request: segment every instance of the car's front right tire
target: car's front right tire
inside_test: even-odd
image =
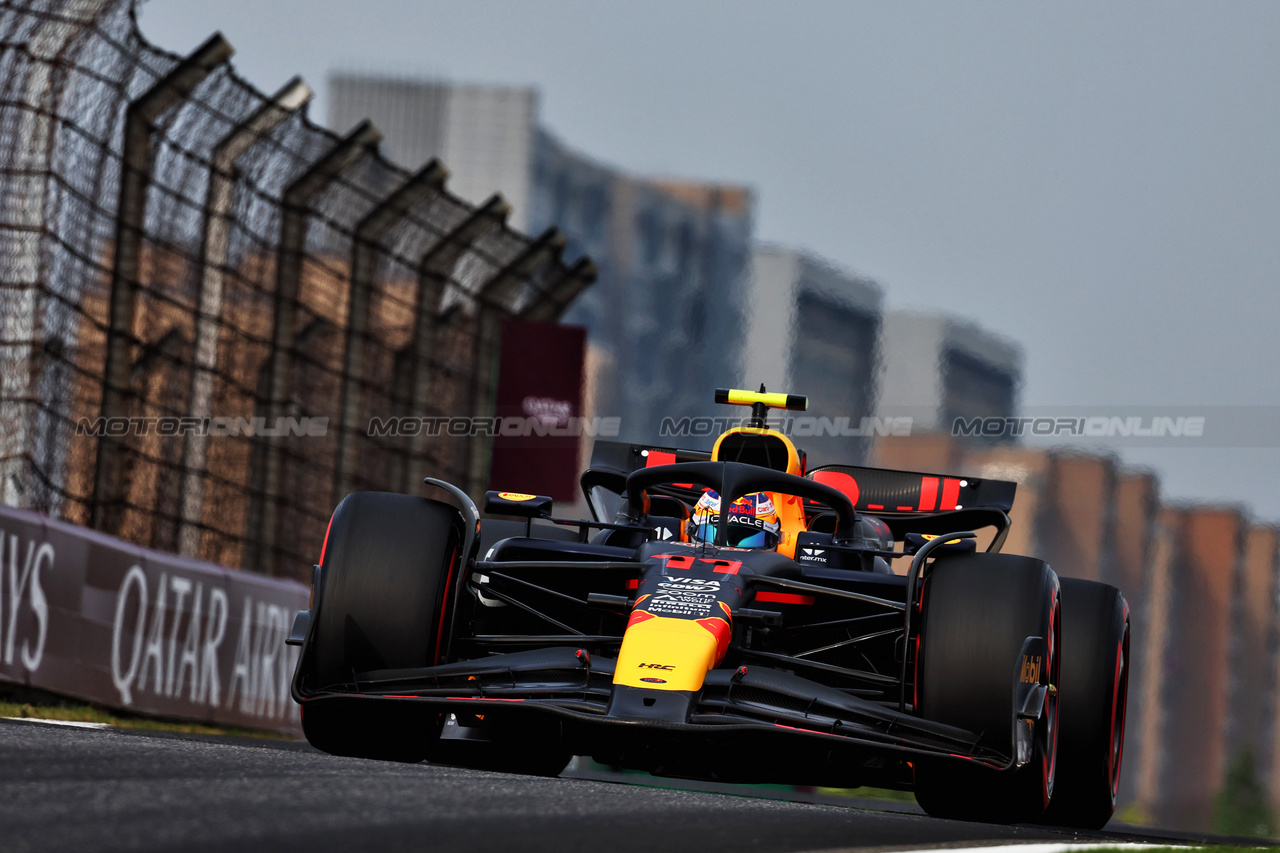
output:
[[[1119,590],[1106,584],[1077,579],[1062,578],[1064,656],[1062,670],[1064,722],[1060,733],[1061,755],[1056,792],[1040,823],[1088,829],[1101,829],[1115,812],[1123,750],[1129,667],[1129,629],[1128,606]]]

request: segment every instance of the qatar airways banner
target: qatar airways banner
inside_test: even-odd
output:
[[[284,645],[295,612],[307,606],[309,590],[301,584],[234,571],[216,565],[145,549],[75,525],[0,505],[0,679],[123,710],[212,724],[300,732],[299,708],[288,695],[298,649]]]
[[[502,426],[493,438],[489,488],[546,495],[558,501],[572,502],[578,497],[579,449],[584,430],[590,433],[593,427],[582,417],[585,329],[579,326],[509,320],[503,326],[494,412]]]

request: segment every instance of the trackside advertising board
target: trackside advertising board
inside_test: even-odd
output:
[[[0,504],[0,679],[127,711],[215,724],[300,733],[300,716],[288,690],[298,651],[284,644],[295,612],[307,606],[309,590],[301,584],[230,570],[216,565],[145,549],[75,525]]]
[[[578,326],[509,320],[503,326],[495,408],[499,426],[493,439],[489,489],[548,495],[557,501],[573,502],[578,496],[579,447],[583,432],[582,397],[584,370],[585,329]]]

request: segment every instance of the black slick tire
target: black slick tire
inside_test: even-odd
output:
[[[963,728],[980,735],[979,744],[1009,756],[1015,736],[1014,700],[1023,644],[1029,636],[1047,639],[1047,658],[1037,677],[1040,683],[1051,685],[1034,726],[1029,759],[1022,767],[999,770],[978,763],[959,760],[921,760],[914,765],[915,796],[929,815],[953,819],[1002,823],[1030,822],[1044,813],[1053,792],[1057,749],[1057,713],[1056,690],[1060,644],[1059,589],[1057,577],[1043,561],[1012,555],[980,553],[937,559],[924,583],[916,677],[918,711],[924,718]]]
[[[334,511],[325,543],[316,598],[315,627],[302,659],[299,683],[303,693],[323,692],[331,695],[303,703],[303,728],[308,741],[323,751],[338,755],[405,761],[421,761],[440,730],[440,714],[420,708],[410,700],[379,700],[363,697],[332,697],[333,692],[354,691],[354,675],[374,670],[419,668],[437,664],[444,639],[447,597],[459,557],[461,518],[453,507],[421,497],[379,492],[359,492],[348,495]]]
[[[1129,609],[1122,594],[1114,587],[1091,581],[1062,578],[1063,642],[1060,747],[1061,753],[1054,796],[1040,823],[1087,829],[1099,829],[1109,821],[1115,809],[1123,749],[1129,663]]]

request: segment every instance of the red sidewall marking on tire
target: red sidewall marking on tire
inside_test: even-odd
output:
[[[1042,789],[1046,806],[1051,801],[1052,785],[1056,771],[1056,759],[1058,732],[1057,712],[1059,707],[1059,698],[1046,690],[1045,707],[1045,716],[1049,719],[1049,706],[1052,702],[1051,738],[1048,746],[1049,752],[1044,765]],[[1060,598],[1054,595],[1050,613],[1049,631],[1047,641],[1049,658],[1046,674],[1055,689],[1059,680],[1056,635]]]
[[[333,521],[333,515],[331,515],[326,529],[319,560],[319,564],[323,566],[325,554],[327,549],[327,545]]]
[[[917,633],[914,644],[915,658],[913,670],[913,697],[912,705],[916,712],[919,713],[919,669],[920,657],[921,635]]]
[[[441,600],[441,606],[438,620],[437,635],[434,654],[434,665],[439,665],[441,657],[444,626],[448,612],[457,558],[459,545],[455,544],[449,558],[449,568],[444,589],[444,595]]]
[[[1121,696],[1121,683],[1123,678],[1127,682],[1126,674],[1127,662],[1126,648],[1129,640],[1128,615],[1128,607],[1126,602],[1123,615],[1125,629],[1117,648],[1115,674],[1112,697],[1111,728],[1108,746],[1109,781],[1112,801],[1116,799],[1118,792],[1119,774],[1123,753],[1124,727],[1124,718],[1127,708],[1127,689],[1125,698]],[[1119,725],[1118,742],[1117,741],[1117,725]]]
[[[920,651],[922,632],[922,624],[917,630],[915,641],[915,659],[913,667],[913,706],[915,713],[919,714],[920,688],[919,680],[920,664]],[[917,596],[916,609],[917,613],[922,615],[924,594],[928,578],[926,577],[921,582]],[[906,652],[906,640],[904,636],[904,655]]]

